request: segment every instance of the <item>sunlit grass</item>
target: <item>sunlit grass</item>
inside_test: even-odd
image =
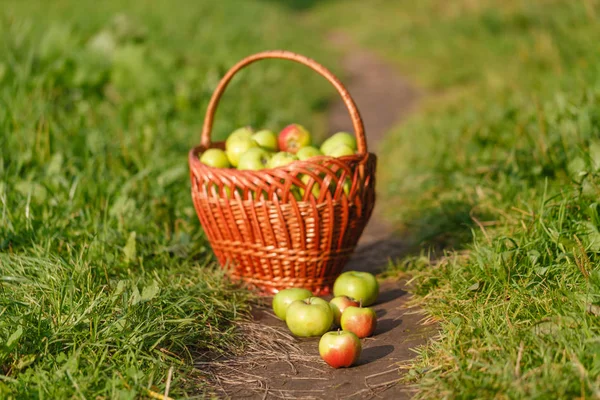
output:
[[[330,60],[314,40],[298,41],[317,36],[296,23],[289,12],[272,4],[259,2],[201,2],[181,0],[175,2],[61,1],[46,5],[36,1],[13,1],[3,4],[0,14],[0,398],[56,399],[71,398],[140,398],[153,391],[164,394],[169,368],[173,368],[171,396],[201,395],[206,380],[191,367],[194,353],[203,350],[226,351],[241,344],[234,332],[234,322],[248,313],[248,293],[227,283],[217,268],[194,211],[189,190],[188,150],[198,143],[203,114],[212,91],[225,71],[242,57],[266,49],[285,48],[313,56],[328,65]],[[254,65],[233,82],[219,109],[214,135],[220,139],[235,127],[249,125],[278,129],[297,120],[322,136],[322,108],[331,89],[314,72],[287,62],[270,61]]]
[[[600,193],[600,61],[598,54],[600,4],[596,1],[466,1],[372,2],[331,3],[323,6],[315,21],[326,21],[351,35],[358,43],[397,63],[401,72],[417,81],[426,92],[420,112],[392,132],[383,146],[380,167],[389,216],[403,229],[416,254],[399,261],[393,270],[412,273],[416,300],[439,324],[441,336],[423,349],[406,378],[419,384],[421,398],[597,398],[600,394],[600,271],[597,266],[600,247],[598,200]],[[329,17],[337,9],[335,22]]]

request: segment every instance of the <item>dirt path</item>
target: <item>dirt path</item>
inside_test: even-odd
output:
[[[254,312],[255,321],[245,326],[252,339],[244,354],[211,364],[222,391],[220,395],[235,399],[361,399],[374,397],[398,400],[411,398],[410,388],[396,383],[400,377],[399,362],[409,360],[416,355],[411,349],[425,342],[434,330],[419,324],[421,316],[404,308],[409,297],[402,282],[390,280],[382,282],[380,299],[374,307],[379,318],[375,335],[363,341],[363,352],[359,365],[352,368],[336,370],[328,367],[318,356],[318,339],[297,339],[288,335],[284,323],[272,315],[268,299],[264,304],[256,306]],[[364,118],[370,149],[376,152],[385,133],[409,112],[417,97],[417,92],[390,67],[367,51],[356,50],[343,34],[331,35],[330,41],[339,48],[353,48],[342,62],[346,73],[345,81]],[[362,237],[356,252],[346,269],[370,271],[376,273],[387,266],[388,260],[399,257],[404,249],[402,241],[395,236],[376,206],[373,216]],[[340,100],[330,108],[329,123],[331,131],[351,130],[351,123],[344,105]]]
[[[405,80],[401,78],[393,68],[368,51],[357,48],[343,33],[333,33],[328,40],[339,48],[344,49],[347,55],[342,64],[346,74],[345,81],[351,94],[355,100],[363,118],[370,151],[377,153],[385,134],[404,117],[410,112],[418,97],[417,91]],[[380,211],[381,201],[378,201],[371,219],[361,237],[357,251],[346,269],[374,271],[386,266],[389,259],[394,259],[401,255],[405,249],[401,239],[393,234],[392,227],[386,223]],[[344,104],[339,101],[330,108],[329,125],[331,132],[343,130],[352,132],[352,125]]]

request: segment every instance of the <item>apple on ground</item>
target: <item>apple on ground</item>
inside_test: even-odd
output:
[[[301,337],[309,337],[320,336],[327,332],[331,329],[333,322],[333,312],[328,302],[318,297],[311,297],[304,300],[297,300],[293,302],[288,306],[286,314],[286,323],[289,330],[295,335]]]
[[[322,359],[333,368],[350,367],[358,361],[362,350],[362,346],[360,340],[354,333],[345,330],[339,331],[335,332],[329,332],[324,334],[319,341],[319,352]]]
[[[278,137],[279,149],[282,151],[288,152],[293,154],[297,153],[300,148],[305,147],[311,145],[312,138],[310,133],[302,126],[298,124],[291,124],[286,127],[280,132]]]
[[[200,160],[205,165],[216,168],[230,168],[231,166],[226,154],[223,150],[214,148],[210,148],[212,149],[208,149],[201,155]]]
[[[368,272],[354,271],[348,271],[341,274],[334,283],[333,290],[334,297],[343,296],[347,296],[359,301],[364,306],[368,306],[376,302],[379,292],[379,286],[376,277]]]
[[[285,152],[279,152],[274,154],[271,159],[268,166],[270,168],[276,168],[284,166],[298,160],[298,158],[293,154]],[[277,193],[280,199],[283,197],[282,189],[277,189]],[[294,192],[294,189],[296,188],[292,188],[292,195],[296,197],[298,191]],[[283,178],[281,181],[283,182]]]
[[[361,339],[372,335],[375,330],[377,323],[377,319],[375,311],[371,308],[365,308],[361,307],[349,306],[344,311],[341,316],[341,329],[352,332]]]
[[[344,144],[341,144],[328,150],[325,154],[332,157],[340,157],[354,155],[355,151],[350,147]]]
[[[240,155],[237,168],[240,170],[260,170],[266,168],[271,158],[271,154],[266,150],[262,148],[258,147],[254,147],[247,150],[247,151]]]
[[[286,312],[289,305],[294,301],[299,300],[303,300],[312,297],[312,294],[309,290],[301,288],[288,288],[280,291],[274,296],[272,303],[273,310],[276,315],[281,319],[285,321],[286,319]]]
[[[338,132],[323,142],[320,149],[325,154],[327,154],[336,147],[343,144],[352,148],[355,152],[357,148],[356,138],[352,134],[345,132]]]
[[[271,159],[268,166],[270,168],[275,168],[287,165],[294,161],[298,160],[297,156],[291,153],[285,152],[279,152],[275,154],[274,154]]]
[[[277,135],[273,132],[269,130],[261,130],[252,135],[252,139],[261,147],[270,151],[274,152],[278,151],[278,139]]]
[[[359,306],[360,304],[359,302],[354,300],[347,296],[338,296],[330,300],[330,304],[334,313],[334,321],[336,325],[340,326],[340,319],[343,312],[347,307],[352,306]]]
[[[300,148],[296,154],[299,160],[304,160],[317,156],[323,155],[323,154],[318,148],[311,146],[308,146]]]
[[[245,153],[249,150],[256,147],[257,149],[258,145],[251,137],[247,137],[239,135],[239,136],[232,138],[230,137],[226,142],[226,153],[230,163],[233,167],[238,167],[239,162],[241,155]]]

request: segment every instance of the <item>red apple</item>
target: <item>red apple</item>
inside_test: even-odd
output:
[[[375,330],[377,322],[376,312],[371,308],[365,308],[361,307],[349,306],[343,311],[341,318],[341,325],[342,329],[352,332],[360,338],[364,338],[372,335]]]
[[[279,147],[280,151],[296,154],[299,149],[311,145],[311,134],[302,126],[298,124],[291,124],[286,127],[279,133],[278,140]]]
[[[362,348],[359,338],[352,332],[338,330],[337,332],[328,332],[321,337],[319,344],[319,352],[322,359],[333,368],[348,367],[352,366],[359,358]]]
[[[347,307],[352,306],[356,307],[359,306],[359,302],[354,300],[347,296],[338,296],[330,300],[330,304],[334,313],[334,321],[336,325],[340,326],[340,319],[342,314]]]

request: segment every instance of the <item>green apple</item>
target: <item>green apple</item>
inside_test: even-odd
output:
[[[295,186],[294,185],[291,189],[291,193],[295,200],[298,201],[302,201],[303,196],[301,194],[301,189]]]
[[[347,196],[349,195],[352,183],[352,178],[348,177],[344,179],[342,185],[343,191],[346,195]],[[338,178],[338,182],[337,185],[332,185],[332,194],[336,192],[337,187],[342,181],[341,177],[343,173],[342,172],[341,170],[336,174]]]
[[[275,168],[287,165],[294,161],[298,160],[298,156],[297,158],[295,154],[284,152],[278,152],[272,156],[268,166],[270,168]]]
[[[244,127],[237,129],[231,133],[228,137],[226,141],[226,145],[230,140],[235,140],[241,138],[248,138],[246,139],[252,138],[252,137],[254,133],[253,129],[250,127]]]
[[[217,183],[212,185],[213,191],[213,196],[215,196],[221,198],[233,198],[232,193],[230,187],[226,186],[223,186],[222,191],[219,191]]]
[[[241,194],[241,190],[236,188],[232,195],[232,192],[230,188],[231,187],[226,186],[223,189],[226,196],[226,198],[231,199],[235,198],[235,193]]]
[[[200,160],[205,165],[216,168],[230,168],[231,166],[226,154],[223,150],[214,148],[210,148],[212,149],[208,149],[201,155]]]
[[[360,304],[359,302],[354,300],[347,296],[338,296],[330,300],[330,304],[334,313],[334,321],[336,325],[340,326],[340,322],[341,316],[345,309],[351,306],[359,306]]]
[[[329,151],[324,153],[327,155],[333,157],[339,157],[353,155],[355,154],[355,151],[350,147],[344,144],[341,144],[336,147],[334,147],[330,149],[327,150]]]
[[[323,154],[320,150],[315,147],[311,146],[307,146],[299,149],[297,153],[296,154],[299,160],[305,160],[313,157],[323,155]]]
[[[356,152],[357,146],[356,138],[352,134],[345,132],[338,132],[323,142],[321,146],[321,150],[324,154],[328,154],[332,150],[342,144],[348,146]]]
[[[314,197],[318,198],[320,194],[320,185],[316,180],[314,184],[313,184],[311,192]],[[305,185],[308,185],[311,178],[311,176],[309,175],[302,175],[301,180]],[[304,198],[305,190],[304,188],[299,188],[299,191],[301,198]]]
[[[274,296],[272,303],[273,310],[276,315],[281,319],[285,321],[286,319],[286,312],[289,305],[294,301],[299,300],[303,300],[312,297],[312,294],[309,290],[301,288],[288,288],[280,291]]]
[[[301,337],[309,337],[320,336],[327,332],[331,329],[333,322],[333,312],[331,307],[327,301],[317,297],[311,297],[304,300],[297,300],[293,302],[288,306],[286,316],[286,323],[289,330],[295,335]]]
[[[252,139],[261,147],[270,151],[274,152],[278,151],[278,139],[277,135],[273,132],[269,130],[261,130],[252,135]]]
[[[264,200],[268,200],[268,196],[266,192],[261,190],[260,192],[253,192],[253,198],[256,200],[260,200],[260,199]]]
[[[279,150],[289,152],[295,154],[300,148],[305,147],[311,145],[312,139],[311,134],[302,126],[298,124],[291,124],[284,128],[279,134],[278,138]]]
[[[341,326],[343,330],[352,332],[359,338],[364,338],[370,336],[374,333],[377,323],[377,319],[375,311],[371,308],[366,308],[353,306],[349,306],[343,311],[341,318]]]
[[[347,197],[349,195],[351,187],[352,181],[348,178],[344,180],[343,186],[343,190]]]
[[[379,286],[375,276],[367,272],[353,271],[348,271],[341,274],[334,283],[333,292],[335,297],[342,296],[347,296],[359,301],[364,307],[375,303],[379,294]]]
[[[329,365],[334,368],[349,367],[356,363],[360,356],[362,350],[362,346],[359,338],[354,333],[343,330],[335,332],[329,332],[324,334],[319,341],[319,353],[322,359]]]
[[[227,141],[226,146],[226,153],[230,163],[233,167],[238,167],[239,162],[241,155],[245,153],[249,150],[253,148],[257,148],[258,144],[250,137],[239,136],[232,139],[230,137]]]
[[[254,147],[247,150],[247,151],[240,155],[238,164],[237,168],[240,170],[260,170],[266,168],[271,158],[271,154],[266,150],[259,147]]]

